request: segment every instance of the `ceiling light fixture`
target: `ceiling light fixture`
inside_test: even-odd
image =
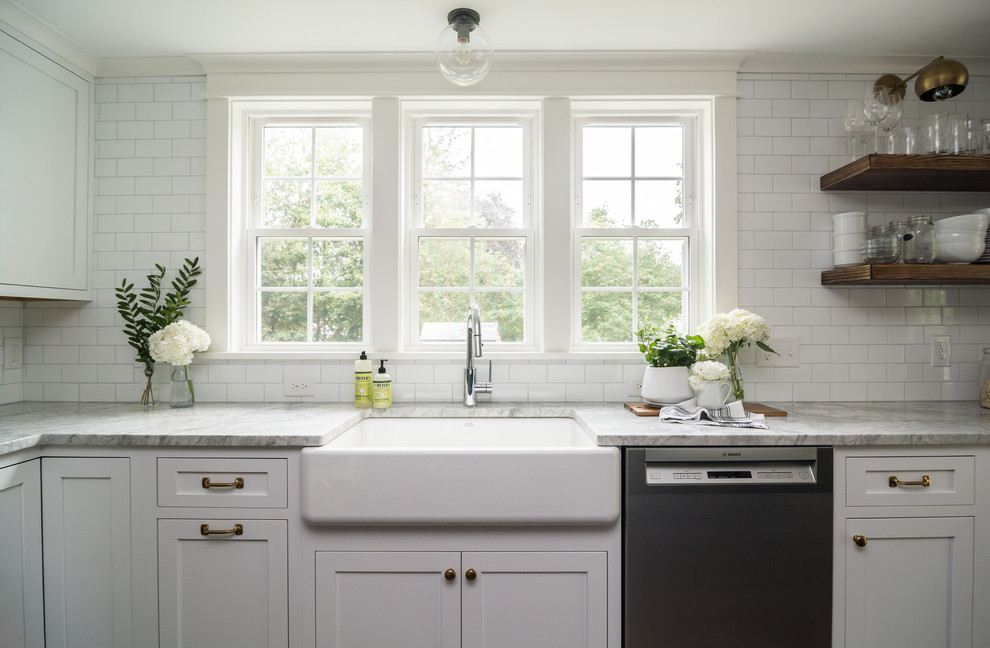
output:
[[[915,92],[921,100],[926,102],[941,101],[955,96],[963,92],[968,82],[968,72],[965,66],[960,62],[940,56],[902,81],[898,76],[891,74],[886,74],[880,77],[874,84],[875,92],[879,92],[881,88],[886,90],[892,97],[896,96],[895,101],[903,99],[907,82],[917,76],[915,84]]]
[[[480,27],[480,16],[478,12],[468,8],[461,8],[450,11],[447,17],[448,24],[439,35],[436,45],[436,62],[443,76],[456,85],[465,86],[475,85],[485,78],[492,66],[493,52],[487,33]]]

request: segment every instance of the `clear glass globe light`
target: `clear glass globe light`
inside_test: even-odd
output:
[[[436,63],[443,76],[456,85],[465,86],[475,85],[485,78],[492,66],[493,52],[487,33],[475,22],[457,19],[442,30],[436,44]]]

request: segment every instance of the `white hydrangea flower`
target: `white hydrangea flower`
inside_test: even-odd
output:
[[[701,390],[704,381],[727,381],[730,376],[728,367],[722,363],[717,361],[708,360],[695,363],[691,368],[692,373],[689,377],[689,382],[691,386],[696,392]]]
[[[176,366],[185,366],[192,362],[194,353],[206,351],[211,343],[211,338],[203,329],[185,320],[179,320],[153,333],[149,338],[149,349],[151,357],[158,362],[163,362]]]
[[[739,347],[742,343],[761,342],[766,342],[771,333],[771,328],[762,317],[746,310],[737,308],[726,314],[717,314],[699,327],[698,332],[706,342],[705,353],[710,357],[718,356],[735,343]]]

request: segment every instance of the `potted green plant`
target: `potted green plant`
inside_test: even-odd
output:
[[[689,383],[689,367],[696,362],[699,352],[706,346],[703,337],[696,335],[680,335],[672,321],[658,325],[647,319],[640,330],[636,332],[639,348],[649,365],[644,372],[641,393],[643,400],[652,404],[673,404],[692,398],[695,394]]]

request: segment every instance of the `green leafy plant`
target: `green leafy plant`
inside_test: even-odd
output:
[[[144,364],[147,383],[142,398],[143,406],[155,402],[151,383],[155,362],[149,350],[149,336],[179,319],[184,315],[184,308],[190,304],[188,297],[190,290],[198,281],[194,278],[202,274],[198,257],[192,260],[186,259],[176,278],[171,283],[172,291],[162,294],[162,284],[167,269],[159,264],[154,265],[159,272],[147,275],[148,286],[135,293],[133,283],[128,284],[126,277],[116,290],[117,310],[125,323],[124,332],[130,345],[137,351],[136,360]]]
[[[642,353],[651,367],[689,367],[697,360],[699,352],[705,347],[704,339],[698,335],[683,336],[679,335],[673,322],[669,321],[659,326],[647,319],[640,330],[636,332],[639,349]]]

